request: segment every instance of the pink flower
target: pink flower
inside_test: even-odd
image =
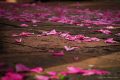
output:
[[[30,25],[24,24],[19,25],[22,27],[28,27]]]
[[[55,56],[64,56],[64,52],[62,51],[58,52],[53,52],[52,55]]]
[[[16,64],[16,71],[18,72],[29,71],[31,69],[26,66],[22,64]]]
[[[18,38],[20,39],[16,39],[14,40],[18,43],[21,43],[22,42],[22,38]]]
[[[30,70],[31,72],[40,73],[44,71],[43,68],[39,67],[35,67],[37,68],[34,68]]]
[[[106,43],[117,43],[117,41],[114,41],[113,38],[109,38],[104,41]]]
[[[47,76],[37,75],[36,78],[36,80],[48,80],[51,79]]]
[[[23,80],[23,76],[21,74],[9,72],[8,73],[7,72],[5,76],[0,79],[2,80]]]
[[[79,47],[71,47],[71,48],[67,46],[64,46],[64,49],[67,51],[71,51],[77,48]]]

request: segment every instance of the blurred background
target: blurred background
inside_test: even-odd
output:
[[[39,2],[37,1],[43,2],[47,2],[60,1],[58,2],[65,1],[89,1],[90,2],[95,1],[99,2],[98,1],[104,2],[102,1],[115,2],[120,2],[120,0],[0,0],[0,1],[5,2],[20,3],[31,2]]]

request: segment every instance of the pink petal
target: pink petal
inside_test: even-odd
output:
[[[114,29],[114,27],[112,26],[107,26],[106,29]]]
[[[68,33],[61,33],[60,36],[63,37],[67,37],[71,35]]]
[[[49,32],[45,34],[47,35],[53,35],[57,34],[57,33],[55,29],[54,29]]]
[[[93,69],[94,70],[85,70],[83,74],[81,74],[85,76],[98,75],[103,75],[110,74],[110,72],[101,70],[97,70]]]
[[[50,76],[54,76],[57,75],[57,72],[53,71],[49,72],[46,73],[50,75]]]
[[[109,38],[107,39],[103,42],[110,43],[117,43],[117,41],[114,41],[113,38]]]
[[[40,35],[37,35],[37,37],[41,37],[43,35],[38,34]]]
[[[34,24],[38,22],[37,20],[33,19],[32,22]]]
[[[85,36],[83,35],[75,35],[76,39],[83,40],[84,40]]]
[[[94,41],[100,41],[100,39],[95,37],[91,37],[93,38],[85,38],[83,41],[89,42]]]
[[[71,41],[75,41],[77,38],[74,36],[68,36],[64,38]]]
[[[0,79],[2,80],[23,80],[23,76],[21,74],[8,72],[8,74],[7,72],[5,76]]]
[[[67,51],[71,51],[77,48],[79,47],[71,47],[71,48],[67,46],[64,46],[64,49]]]
[[[28,27],[30,25],[24,24],[19,25],[22,27]]]
[[[36,80],[49,80],[49,77],[47,76],[37,75],[36,78]]]
[[[37,68],[34,68],[30,70],[31,72],[40,73],[44,71],[43,68],[39,67],[35,67]]]
[[[65,76],[69,75],[68,74],[68,72],[64,71],[63,71],[59,73],[62,75]]]
[[[22,42],[22,38],[18,38],[20,39],[16,39],[14,40],[18,43],[21,43]]]
[[[11,35],[14,37],[16,37],[20,35],[14,34]]]
[[[120,36],[120,33],[118,33],[114,35]]]
[[[31,69],[26,66],[22,64],[16,64],[16,71],[18,72],[29,71]]]
[[[79,68],[71,66],[66,68],[68,69],[68,73],[73,74],[79,73],[83,73],[83,70]]]
[[[58,52],[53,52],[52,55],[55,56],[64,56],[64,52],[62,51]]]
[[[106,34],[110,34],[113,33],[109,30],[107,30],[101,29],[96,31]]]
[[[91,70],[85,70],[83,74],[81,75],[86,76],[96,75],[95,74],[95,72]]]
[[[50,76],[50,80],[51,79],[59,80],[59,76],[55,75],[54,76]]]
[[[25,36],[25,37],[33,35],[35,33],[26,32],[22,32],[18,35],[21,36]]]
[[[102,70],[97,70],[96,73],[98,75],[105,75],[110,74],[110,72]]]

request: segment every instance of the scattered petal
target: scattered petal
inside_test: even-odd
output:
[[[62,51],[58,52],[53,52],[52,55],[55,56],[64,56],[64,52]]]
[[[100,32],[105,34],[109,34],[113,33],[109,30],[99,29],[101,30],[97,30],[97,32]]]
[[[82,41],[90,42],[95,41],[100,41],[100,39],[95,37],[91,37],[93,38],[86,38]]]
[[[24,24],[19,25],[22,27],[28,27],[30,25]]]
[[[114,35],[120,36],[120,33],[118,33]]]
[[[55,29],[52,30],[48,32],[44,31],[46,32],[43,32],[43,35],[56,35],[57,33]]]
[[[50,76],[54,76],[57,75],[57,72],[53,71],[49,72],[46,73],[50,75]]]
[[[114,27],[112,26],[107,26],[106,29],[114,29]]]
[[[117,43],[117,41],[114,41],[113,38],[109,38],[104,41],[106,43]]]
[[[21,43],[22,42],[22,38],[18,38],[20,39],[16,39],[14,40],[18,43]]]
[[[36,80],[48,80],[51,79],[47,76],[37,75],[36,78]]]
[[[8,72],[8,74],[7,72],[5,76],[0,79],[2,80],[23,80],[23,76],[21,74]]]
[[[14,37],[16,37],[20,35],[14,34],[11,35]]]
[[[33,35],[35,33],[26,32],[22,32],[18,35],[21,36],[25,37]]]
[[[29,71],[31,69],[26,66],[22,64],[16,64],[16,71],[19,72]]]
[[[79,68],[71,66],[66,68],[68,69],[68,73],[73,74],[79,73],[83,73],[83,70]]]
[[[35,67],[37,68],[34,68],[30,70],[31,72],[40,73],[44,71],[43,68],[39,67]]]
[[[71,47],[71,48],[67,46],[64,46],[64,49],[67,51],[71,51],[76,49],[77,48],[79,47]]]

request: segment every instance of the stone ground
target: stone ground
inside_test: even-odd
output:
[[[68,31],[74,34],[82,34],[82,33],[88,36],[94,36],[96,35],[103,39],[108,38],[110,37],[99,33],[92,33],[90,32],[93,28],[92,29],[77,27],[71,25],[56,23],[51,23],[47,22],[41,23],[36,27],[22,28],[18,26],[18,22],[12,22],[1,18],[0,23],[0,62],[4,62],[12,66],[16,64],[17,63],[22,63],[32,67],[39,66],[41,66],[47,70],[51,70],[58,71],[65,70],[65,67],[69,65],[72,65],[77,66],[83,68],[88,68],[88,65],[92,65],[91,64],[95,66],[95,68],[105,69],[113,71],[113,75],[111,76],[112,78],[108,80],[119,80],[118,77],[119,75],[120,77],[120,43],[116,44],[107,44],[102,41],[98,42],[84,42],[80,43],[68,41],[62,38],[55,36],[51,36],[35,37],[34,35],[30,37],[25,37],[23,42],[20,44],[16,44],[13,39],[12,34],[17,32],[26,31],[33,32],[37,33],[41,31],[50,30],[54,28],[55,29],[58,31]],[[74,50],[76,51],[66,52],[66,53],[64,57],[55,57],[50,55],[49,50],[50,49],[59,50],[63,50],[63,46],[65,45],[76,46],[80,46],[80,49]],[[86,8],[88,7],[94,9],[100,8],[103,9],[120,9],[120,6],[115,4],[110,3],[112,4],[93,3],[82,3],[81,8]],[[116,26],[115,29],[112,30],[113,33],[116,33],[120,31],[120,26]],[[117,36],[112,35],[113,38],[119,42],[120,42],[120,37],[115,37]],[[76,6],[71,4],[68,5],[73,8],[76,8]],[[73,58],[78,56],[79,58],[80,59],[76,60]],[[93,29],[95,30],[99,28],[99,27],[95,28]],[[69,3],[61,3],[63,4],[67,4]],[[55,3],[50,3],[50,5],[53,4]],[[104,80],[106,80],[108,79],[101,79]]]

